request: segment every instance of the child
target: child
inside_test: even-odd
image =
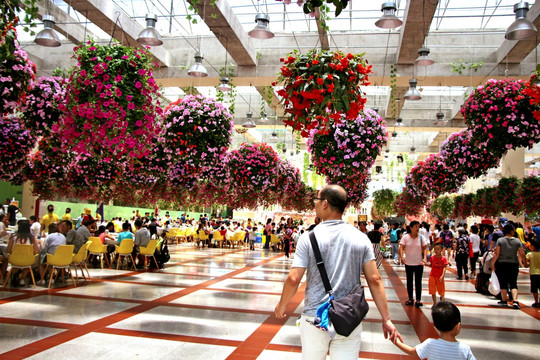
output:
[[[429,261],[430,261],[431,271],[429,277],[429,292],[432,296],[434,306],[437,303],[436,298],[437,290],[441,301],[444,301],[445,291],[445,287],[444,278],[446,269],[449,265],[448,261],[446,257],[442,256],[443,246],[442,239],[434,244],[433,249],[433,253]]]
[[[531,290],[535,301],[532,305],[533,308],[540,308],[540,304],[538,294],[540,290],[540,241],[535,239],[530,242],[534,249],[534,250],[526,255],[526,266],[530,268],[529,272],[530,276]]]
[[[249,238],[250,250],[255,250],[254,244],[255,246],[255,240],[257,232],[257,228],[255,225],[254,228],[253,226],[249,232]]]
[[[456,340],[456,336],[460,333],[461,327],[461,318],[459,309],[452,303],[445,301],[441,301],[432,307],[432,316],[434,325],[440,335],[440,339],[428,339],[416,347],[411,347],[403,343],[397,338],[396,345],[403,351],[412,356],[417,356],[422,359],[435,360],[476,360],[469,346]]]

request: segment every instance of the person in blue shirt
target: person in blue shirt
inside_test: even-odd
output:
[[[128,223],[123,223],[122,226],[122,232],[120,232],[118,237],[117,240],[118,244],[120,245],[123,239],[133,239],[133,234],[134,233],[130,232],[130,224]]]

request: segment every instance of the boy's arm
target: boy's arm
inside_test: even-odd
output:
[[[441,278],[440,276],[440,281],[443,281],[444,279],[444,275],[445,277],[446,270],[449,265],[447,263],[443,268]]]
[[[398,339],[397,340],[395,343],[398,348],[407,354],[414,357],[415,359],[419,359],[417,352],[415,347],[412,347],[406,344],[405,344]]]

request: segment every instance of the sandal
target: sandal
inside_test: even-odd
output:
[[[406,301],[405,304],[405,305],[410,306],[412,306],[414,303],[413,299],[410,299]]]
[[[415,307],[419,308],[423,306],[423,305],[420,301],[416,301],[414,305],[415,305]]]

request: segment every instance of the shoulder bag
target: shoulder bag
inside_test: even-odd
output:
[[[333,293],[315,235],[314,231],[310,231],[309,235],[318,268],[326,291],[330,296],[329,302],[330,306],[328,310],[329,317],[334,328],[337,334],[344,336],[349,336],[352,332],[361,322],[365,317],[369,309],[369,306],[365,298],[364,291],[362,285],[358,284],[350,291],[348,295],[338,300],[333,299],[332,293]]]

